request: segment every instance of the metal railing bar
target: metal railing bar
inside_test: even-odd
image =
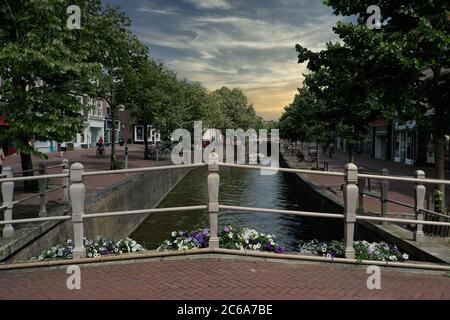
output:
[[[198,164],[176,165],[165,166],[149,167],[142,168],[126,169],[115,170],[95,171],[87,171],[83,172],[83,176],[109,175],[112,174],[133,173],[140,172],[155,171],[175,169],[180,169],[193,168],[207,166],[207,164],[203,163],[196,163]]]
[[[69,220],[73,218],[70,216],[56,216],[54,217],[46,217],[36,218],[24,219],[10,220],[0,221],[0,225],[11,224],[17,224],[26,223],[37,222],[54,221],[65,220]]]
[[[5,182],[25,181],[38,180],[44,179],[61,178],[65,178],[69,177],[69,174],[62,173],[60,174],[42,175],[34,176],[22,177],[4,178],[0,179],[0,183]]]
[[[423,184],[441,184],[450,185],[450,180],[428,179],[427,178],[423,179],[414,178],[410,177],[390,176],[376,175],[362,174],[358,174],[358,177],[380,180],[401,181],[418,183]]]
[[[386,199],[386,201],[399,205],[413,209],[416,207],[413,205],[408,204],[400,201],[390,199]]]
[[[51,169],[63,167],[66,165],[64,164],[57,164],[59,165],[54,165],[46,167],[47,169]]]
[[[34,172],[38,172],[41,170],[38,168],[36,169],[31,169],[19,171],[14,171],[13,174],[20,174]]]
[[[31,196],[21,199],[14,201],[13,200],[13,205],[23,202],[30,200],[36,197],[38,197],[42,194],[40,193],[36,193],[38,194],[35,194]]]
[[[450,216],[430,210],[426,209],[422,209],[420,210],[426,213],[438,216],[446,219],[450,219]]]
[[[364,191],[363,195],[371,197],[378,199],[382,198],[381,197],[377,195],[366,193]]]
[[[320,175],[335,176],[344,177],[345,174],[342,172],[319,171],[311,170],[297,169],[269,167],[253,165],[243,165],[227,163],[219,163],[219,166],[223,167],[240,168],[244,169],[261,170],[280,172],[295,173],[299,173],[316,175]]]
[[[389,212],[389,215],[396,216],[414,217],[415,217],[415,215],[414,213],[398,212]],[[374,211],[370,211],[367,213],[379,216],[381,216],[381,214],[383,213]]]
[[[450,226],[450,223],[442,222],[429,221],[419,220],[408,219],[390,218],[381,217],[367,216],[356,215],[356,219],[363,220],[379,221],[394,222],[412,224],[434,225],[441,226]]]
[[[186,211],[203,210],[207,209],[207,205],[200,205],[198,206],[193,206],[179,207],[148,209],[137,210],[123,211],[109,212],[90,214],[83,214],[82,217],[87,219],[91,218],[110,217],[115,216],[132,215],[136,214],[155,213],[172,212],[179,211]]]
[[[330,218],[343,219],[345,215],[341,214],[312,212],[287,210],[277,209],[256,208],[252,207],[235,206],[223,205],[219,205],[219,209],[224,209],[240,211],[257,212],[284,214],[303,216],[317,217]]]
[[[60,185],[55,187],[51,189],[49,189],[48,188],[47,193],[52,192],[57,190],[62,189],[66,186],[63,185]]]

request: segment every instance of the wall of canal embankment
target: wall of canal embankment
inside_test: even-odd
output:
[[[97,192],[89,193],[86,197],[86,214],[95,213],[143,209],[156,207],[165,197],[183,178],[189,171],[189,169],[179,169],[175,170],[153,171],[130,176]],[[9,239],[6,244],[4,239],[0,247],[0,261],[9,263],[28,260],[55,245],[63,243],[68,239],[73,239],[73,229],[71,220],[57,222],[53,221],[31,224],[25,228],[17,229],[13,239]],[[98,235],[115,240],[129,236],[150,214],[131,215],[86,219],[84,223],[85,236],[91,240]],[[71,214],[68,208],[58,208],[58,212],[49,213],[53,215]]]

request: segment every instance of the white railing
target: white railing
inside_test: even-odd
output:
[[[39,163],[39,170],[32,169],[18,172],[14,172],[10,167],[4,167],[0,180],[3,203],[0,207],[0,210],[4,210],[4,221],[1,222],[4,226],[2,235],[4,239],[13,237],[14,231],[13,223],[17,223],[36,222],[54,220],[61,220],[61,217],[45,217],[47,213],[48,193],[63,189],[63,204],[69,204],[69,160],[63,159],[61,164],[48,166],[46,162]],[[13,209],[15,205],[34,199],[40,197],[39,204],[39,218],[29,219],[23,219],[13,220]],[[18,181],[34,181],[39,180],[39,192],[35,194],[16,200],[13,199],[14,193],[14,183]],[[49,180],[53,178],[62,178],[62,184],[49,189]],[[40,174],[36,176],[14,177],[14,174],[30,173],[36,171]],[[63,174],[48,174],[48,169],[62,168]]]
[[[423,221],[423,211],[426,191],[425,184],[436,182],[432,179],[425,179],[423,174],[418,171],[415,178],[399,177],[389,177],[390,180],[398,180],[415,182],[414,190],[415,198],[415,219],[405,219],[370,216],[358,214],[359,209],[358,204],[359,198],[358,179],[366,177],[382,180],[387,176],[359,174],[357,166],[351,163],[346,165],[344,172],[326,172],[307,170],[280,168],[274,168],[252,165],[243,165],[224,163],[219,163],[219,156],[214,153],[210,156],[208,164],[204,163],[140,168],[111,171],[101,171],[85,172],[82,163],[74,163],[70,168],[70,198],[72,210],[71,216],[44,217],[28,219],[12,220],[11,215],[7,216],[6,221],[1,221],[0,225],[10,226],[10,224],[62,220],[71,220],[74,233],[74,244],[73,259],[82,259],[85,255],[85,250],[83,245],[84,229],[84,220],[89,219],[128,215],[155,213],[163,213],[198,210],[207,210],[210,222],[210,233],[209,248],[214,250],[219,248],[218,227],[218,217],[220,209],[224,209],[243,212],[265,212],[277,214],[338,219],[344,219],[344,242],[345,258],[354,259],[355,253],[353,246],[355,226],[357,220],[417,224],[417,229],[414,233],[414,240],[423,241],[422,225],[429,225],[450,226],[449,222]],[[231,206],[219,203],[220,167],[237,168],[255,170],[271,170],[281,172],[297,173],[317,175],[340,176],[344,178],[344,213],[333,213],[298,211],[237,206]],[[86,214],[85,209],[86,188],[82,178],[88,176],[137,172],[196,168],[203,166],[208,166],[209,173],[207,179],[209,199],[208,205],[150,209],[132,210]],[[10,183],[19,178],[0,179],[3,189]],[[62,175],[45,175],[32,178],[43,179]],[[12,195],[6,203],[12,207]],[[439,180],[440,183],[450,183],[446,180]],[[66,172],[62,176],[67,178],[69,176]]]

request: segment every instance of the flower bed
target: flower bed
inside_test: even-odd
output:
[[[120,255],[125,253],[145,251],[143,247],[135,241],[129,238],[122,239],[116,242],[99,236],[94,240],[89,240],[85,238],[83,240],[87,258],[93,258],[110,255]],[[37,261],[52,259],[72,259],[73,255],[73,242],[70,238],[64,245],[57,245],[43,252],[37,257],[33,257],[32,260],[39,260]]]
[[[408,254],[400,252],[398,248],[394,245],[391,245],[385,242],[375,243],[377,242],[370,243],[366,241],[354,241],[355,257],[358,260],[368,260],[391,261],[405,261],[409,259]],[[342,241],[320,242],[317,240],[313,240],[308,242],[301,242],[299,246],[300,250],[300,253],[310,255],[317,255],[331,257],[344,257],[344,246]]]
[[[218,235],[221,248],[224,248],[242,250],[246,249],[271,252],[282,253],[285,251],[283,247],[276,243],[274,235],[261,233],[255,230],[244,227],[237,228],[230,226],[225,226]],[[207,228],[200,230],[195,230],[191,232],[181,231],[173,231],[170,239],[165,241],[157,250],[159,251],[182,250],[186,250],[196,248],[204,248],[208,247],[208,243],[210,236],[210,232]]]

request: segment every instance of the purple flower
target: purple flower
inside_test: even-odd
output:
[[[285,251],[283,247],[279,246],[277,246],[275,250],[276,253],[283,253]]]
[[[230,232],[230,228],[227,226],[226,227],[225,226],[223,230],[225,230],[223,231],[227,233]]]

